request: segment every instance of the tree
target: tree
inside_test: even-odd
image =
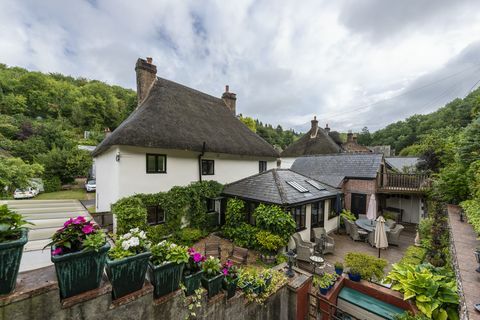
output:
[[[88,171],[91,167],[92,163],[91,155],[87,152],[74,147],[70,149],[53,147],[49,152],[38,156],[37,161],[43,165],[45,169],[45,176],[55,176],[59,177],[62,183],[70,183],[74,181],[75,177],[87,175]]]
[[[361,133],[358,134],[357,138],[357,142],[362,145],[367,146],[371,144],[372,140],[371,134],[370,133],[368,127],[363,127]]]
[[[256,132],[257,130],[256,123],[254,119],[250,117],[243,117],[241,114],[240,117],[240,121],[246,125],[251,131]]]
[[[0,193],[3,193],[5,195],[9,195],[17,188],[24,188],[28,187],[32,178],[38,177],[42,174],[43,170],[42,166],[36,163],[32,164],[26,164],[22,159],[18,158],[6,158],[0,157]]]

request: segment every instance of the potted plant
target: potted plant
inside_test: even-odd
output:
[[[235,294],[239,277],[238,270],[236,266],[234,266],[232,260],[228,260],[223,264],[222,268],[222,272],[224,276],[223,283],[223,287],[227,292],[227,299],[228,299],[232,298]]]
[[[287,242],[281,237],[268,231],[260,231],[256,236],[257,241],[261,252],[260,256],[262,261],[268,264],[275,263],[277,253],[279,249],[286,246]]]
[[[16,281],[24,246],[28,239],[28,229],[23,227],[27,222],[23,220],[21,215],[9,209],[6,204],[5,205],[0,206],[0,295],[12,293],[16,285]]]
[[[147,239],[146,233],[138,228],[133,228],[127,233],[119,237],[116,241],[115,245],[108,254],[106,264],[106,271],[112,285],[112,290],[113,298],[117,299],[135,291],[139,290],[143,287],[149,259],[151,255],[150,248],[150,243]]]
[[[322,295],[326,295],[328,292],[330,288],[330,285],[331,281],[326,277],[324,275],[320,276],[314,275],[313,281],[313,285],[319,288],[319,290]]]
[[[349,270],[348,275],[350,280],[357,282],[359,282],[361,279],[361,273],[358,269],[351,267]]]
[[[187,247],[178,245],[177,244],[164,240],[159,243],[151,247],[151,251],[152,255],[149,264],[149,278],[154,288],[154,294],[157,298],[172,292],[178,290],[185,265],[188,261],[189,257]]]
[[[252,276],[251,280],[252,286],[252,292],[258,295],[262,293],[264,291],[265,287],[265,280],[256,270],[252,270]]]
[[[270,269],[266,269],[262,271],[261,276],[264,278],[265,282],[265,288],[268,288],[270,286],[273,275],[272,270]]]
[[[238,288],[239,288],[246,293],[250,291],[251,287],[251,283],[249,274],[245,271],[246,270],[241,269],[238,274],[238,280],[237,284]]]
[[[194,249],[190,248],[188,251],[189,257],[188,262],[185,266],[183,277],[183,283],[185,286],[185,293],[187,296],[193,294],[200,286],[203,272],[202,268],[202,264],[205,260],[205,257]]]
[[[334,266],[336,274],[340,276],[343,274],[344,267],[342,262],[335,262]]]
[[[61,229],[57,230],[52,237],[52,241],[45,247],[51,246],[51,260],[55,266],[60,293],[61,298],[64,299],[99,287],[104,269],[107,252],[110,248],[103,231],[95,224],[87,220],[82,216],[67,220]]]
[[[204,261],[203,266],[203,275],[201,280],[203,287],[207,289],[209,298],[214,296],[219,293],[222,287],[223,278],[224,276],[222,272],[220,272],[221,264],[219,259],[211,256]]]

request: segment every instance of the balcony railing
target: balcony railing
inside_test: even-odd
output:
[[[378,191],[383,192],[395,192],[418,193],[423,193],[427,191],[431,186],[431,181],[429,175],[423,174],[412,174],[390,173],[379,173],[377,176],[377,187]]]

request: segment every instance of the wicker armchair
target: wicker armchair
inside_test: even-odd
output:
[[[391,219],[387,219],[385,223],[385,225],[389,227],[391,230],[395,228],[396,224],[396,221],[395,221]]]
[[[350,224],[348,223],[348,219],[347,219],[344,217],[342,217],[343,222],[345,227],[346,233],[348,235],[350,235],[351,231]]]
[[[358,229],[359,231],[357,224],[356,226],[355,222],[349,221],[347,219],[347,224],[348,222],[350,230],[350,234],[349,234],[352,240],[357,241],[358,241],[362,240],[359,234]]]
[[[335,242],[333,238],[327,235],[326,230],[323,228],[314,228],[313,230],[314,234],[315,242],[317,246],[318,250],[320,250],[321,254],[332,253],[334,252],[335,248]],[[320,246],[322,241],[323,241],[323,246]]]
[[[305,261],[310,263],[310,256],[312,256],[314,251],[314,245],[313,243],[304,241],[299,233],[296,233],[291,236],[294,240],[296,248],[296,252],[297,256],[296,259],[301,261]]]
[[[394,229],[393,229],[388,232],[387,233],[387,238],[389,245],[393,245],[398,246],[399,244],[399,239],[400,235],[404,228],[404,226],[399,224],[397,224]]]

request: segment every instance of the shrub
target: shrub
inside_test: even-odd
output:
[[[175,242],[182,245],[189,246],[193,245],[194,243],[208,235],[208,233],[199,229],[186,227],[180,230],[175,233],[173,237],[174,242]]]
[[[161,265],[168,262],[177,263],[175,264],[187,263],[189,259],[188,249],[184,246],[177,245],[174,243],[167,241],[163,241],[151,247],[152,256],[151,260],[154,265]]]
[[[51,176],[43,179],[44,187],[45,192],[53,192],[60,191],[61,189],[61,182],[59,177],[57,176]]]
[[[158,224],[160,225],[148,226],[146,230],[148,239],[153,243],[156,244],[166,239],[171,233],[169,229],[166,224]]]
[[[395,320],[428,320],[428,318],[424,315],[420,313],[416,315],[415,315],[410,312],[404,312],[404,313],[396,315],[394,317]]]
[[[270,205],[260,204],[255,210],[253,214],[258,228],[268,231],[279,236],[287,242],[296,229],[296,225],[291,215],[286,212],[278,206],[274,205]]]
[[[228,238],[232,240],[235,245],[246,248],[253,249],[258,249],[258,242],[256,236],[260,230],[254,226],[251,225],[244,222],[237,227],[225,227],[223,230],[223,235]]]
[[[203,266],[202,267],[204,272],[204,276],[207,278],[212,278],[220,274],[221,267],[222,267],[221,263],[219,259],[212,256],[210,256],[203,262]]]
[[[230,227],[234,227],[238,226],[242,223],[245,222],[245,213],[244,209],[245,205],[244,201],[234,198],[233,198],[228,199],[226,210],[225,225],[225,226]]]
[[[25,225],[30,223],[23,219],[22,215],[11,210],[5,205],[0,205],[0,243],[11,240],[17,240],[20,236],[21,228]]]
[[[355,221],[357,219],[354,214],[350,211],[346,209],[343,209],[341,213],[340,212],[340,216],[345,218],[350,221]]]
[[[374,277],[379,280],[383,278],[384,274],[384,269],[387,265],[387,261],[385,259],[377,258],[373,256],[367,254],[354,252],[348,252],[344,258],[345,266],[351,269],[357,270],[363,279],[368,280],[372,279]]]
[[[126,197],[119,200],[114,204],[112,206],[112,213],[116,216],[117,222],[117,233],[121,234],[126,233],[131,229],[137,227],[141,229],[146,229],[147,225],[147,211],[143,203],[139,198],[133,197]]]
[[[431,232],[432,230],[433,222],[434,222],[432,218],[426,218],[421,220],[418,226],[418,229],[421,241],[422,246],[428,249],[429,248],[431,247],[432,236]]]
[[[425,248],[413,246],[409,246],[405,252],[404,256],[402,258],[398,263],[401,264],[406,264],[415,265],[420,264],[424,261],[427,251]]]
[[[257,241],[259,249],[265,254],[275,253],[281,248],[285,246],[286,246],[287,242],[279,236],[272,233],[268,231],[260,231],[256,236]]]
[[[470,200],[464,201],[460,204],[463,209],[464,210],[467,217],[468,221],[473,227],[478,236],[479,234],[480,236],[480,199],[473,199],[475,200]]]

